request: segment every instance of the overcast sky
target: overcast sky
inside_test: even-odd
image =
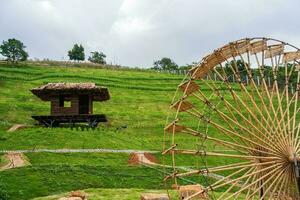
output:
[[[300,46],[300,0],[295,0],[0,0],[0,41],[13,37],[22,40],[26,46],[31,58],[46,58],[58,60],[68,59],[67,52],[76,42],[84,45],[86,54],[92,51],[103,51],[107,56],[107,61],[128,66],[148,67],[152,66],[153,61],[163,57],[170,57],[178,64],[182,65],[198,61],[209,52],[228,42],[246,37],[260,36],[273,37]]]

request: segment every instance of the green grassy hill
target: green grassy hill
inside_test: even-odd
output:
[[[15,67],[0,65],[0,85],[1,89],[0,94],[1,98],[0,103],[0,130],[3,138],[6,142],[0,144],[0,149],[15,149],[16,145],[21,149],[42,148],[84,148],[121,148],[152,149],[161,150],[161,143],[154,138],[160,134],[164,125],[168,110],[168,106],[178,83],[183,77],[164,74],[160,74],[152,72],[141,72],[129,70],[117,70],[82,68],[19,66]],[[81,131],[76,131],[68,129],[42,129],[33,128],[20,131],[16,139],[14,136],[5,134],[6,129],[11,125],[16,123],[27,124],[32,124],[34,123],[30,116],[34,115],[49,114],[50,102],[43,102],[33,95],[29,90],[34,87],[39,86],[49,82],[94,82],[99,85],[108,87],[111,95],[111,99],[103,103],[94,103],[94,113],[105,113],[109,119],[109,127],[96,131],[98,132],[88,131],[83,135]],[[128,126],[125,130],[115,131],[119,126]],[[125,139],[131,142],[124,143],[120,139]],[[155,139],[150,143],[149,137]],[[133,142],[131,137],[137,139]],[[143,147],[142,144],[147,146]]]
[[[168,106],[175,90],[182,77],[178,75],[161,74],[148,71],[141,71],[118,69],[102,69],[71,67],[60,67],[25,65],[13,65],[0,64],[0,150],[39,149],[55,149],[70,148],[74,149],[91,148],[154,150],[161,151],[163,139],[163,129],[168,110]],[[10,199],[29,199],[41,196],[51,195],[78,189],[95,188],[126,188],[163,189],[162,179],[163,175],[161,171],[142,167],[131,167],[127,165],[128,154],[118,154],[84,153],[70,154],[40,153],[26,153],[31,165],[26,167],[13,169],[0,172],[0,198],[8,195]],[[30,115],[40,115],[49,113],[49,102],[43,102],[32,94],[29,89],[50,82],[94,82],[99,85],[108,87],[111,95],[111,100],[101,103],[94,103],[94,113],[106,113],[110,124],[101,126],[95,130],[87,130],[64,128],[56,128],[52,129],[39,127],[28,128],[11,133],[6,132],[9,127],[14,124],[35,124]],[[0,162],[4,162],[3,157]]]
[[[36,64],[16,65],[0,64],[0,150],[62,149],[93,149],[97,148],[147,150],[161,151],[163,143],[163,130],[169,110],[169,106],[175,91],[184,76],[159,73],[143,70],[117,69],[98,69],[85,67],[57,66],[40,66]],[[163,169],[159,167],[134,167],[127,164],[129,154],[121,153],[25,153],[31,165],[24,167],[7,170],[0,172],[0,199],[27,199],[63,193],[73,190],[93,188],[106,188],[116,192],[121,191],[113,189],[128,189],[133,188],[133,192],[149,190],[160,190],[164,188],[163,181]],[[35,125],[30,115],[47,115],[50,111],[50,102],[42,102],[28,90],[50,82],[94,82],[98,85],[108,87],[111,97],[108,102],[94,102],[94,113],[103,113],[107,115],[110,123],[100,125],[96,130],[76,128],[46,128],[35,126],[9,133],[7,129],[14,124],[22,124]],[[177,165],[188,166],[193,166],[200,161],[190,156],[178,157]],[[184,135],[178,135],[185,145],[181,148],[191,148],[191,144],[196,146],[195,138]],[[0,166],[7,162],[0,153]],[[162,162],[162,155],[157,152],[156,157]],[[225,163],[235,161],[231,159],[220,161]],[[210,158],[210,164],[214,164],[214,159]],[[183,181],[186,185],[189,181]],[[206,183],[200,179],[203,184]]]

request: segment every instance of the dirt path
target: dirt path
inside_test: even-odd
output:
[[[149,160],[145,155],[145,153],[137,153],[138,161],[139,162],[143,164],[152,165],[158,165],[158,164],[154,162]]]
[[[15,125],[11,126],[11,128],[6,131],[9,132],[14,132],[18,130],[26,128],[31,127],[30,125],[20,124],[13,124]]]
[[[8,154],[4,155],[8,160],[8,164],[7,164],[0,168],[0,170],[5,170],[14,168],[19,167],[21,167],[27,165],[27,161],[24,159],[24,155],[21,153],[16,153],[10,152],[12,153],[6,153]]]
[[[158,166],[159,161],[158,160],[152,153],[146,152],[133,152],[129,155],[128,164],[131,165],[154,165]]]

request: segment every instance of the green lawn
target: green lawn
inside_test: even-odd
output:
[[[142,193],[167,193],[166,190],[156,190],[138,189],[134,188],[128,189],[98,189],[90,188],[92,189],[88,189],[81,191],[84,192],[88,195],[89,200],[109,200],[114,199],[131,200],[135,200],[140,199],[141,192]],[[64,193],[62,194],[49,196],[45,197],[36,198],[33,200],[57,200],[58,198],[65,197],[69,195],[69,193]],[[169,194],[172,199],[178,199],[178,195],[177,191],[171,190],[169,190]],[[222,193],[215,192],[213,197],[218,197]],[[242,197],[237,198],[237,200],[242,200],[246,197],[240,196]]]
[[[142,167],[112,166],[107,166],[71,165],[67,164],[57,165],[50,165],[34,165],[27,167],[3,171],[0,174],[1,186],[6,188],[5,194],[7,194],[12,199],[17,199],[22,196],[26,199],[30,199],[36,197],[82,189],[91,188],[130,188],[153,189],[162,189],[163,187],[162,179],[163,175],[162,172]]]
[[[138,195],[138,191],[151,190],[160,190],[164,188],[163,179],[164,170],[170,174],[171,169],[166,169],[159,167],[148,167],[130,166],[127,164],[129,155],[124,153],[65,153],[61,154],[51,153],[27,153],[26,156],[30,161],[30,166],[3,171],[0,174],[1,187],[5,188],[5,192],[0,190],[0,195],[8,195],[10,199],[17,199],[21,196],[27,199],[29,199],[41,196],[53,195],[62,193],[66,193],[73,190],[92,188],[103,188],[98,191],[104,191],[104,199],[108,198],[105,192],[110,190],[101,190],[104,188],[114,191],[112,195],[118,195],[119,188],[134,188],[139,190],[133,190],[133,196]],[[193,177],[179,181],[180,184],[190,184],[199,181],[205,185],[205,178],[201,176],[199,177]],[[183,156],[178,158],[178,165],[184,166],[188,164],[192,165],[196,164],[190,159],[193,157],[185,157]],[[161,164],[163,160],[159,154],[155,154]]]
[[[83,191],[88,195],[88,199],[91,200],[105,200],[118,199],[127,200],[140,199],[140,194],[143,193],[166,193],[166,191],[164,190],[149,190],[132,188],[130,189],[88,189]],[[68,192],[64,194],[56,195],[46,197],[36,198],[33,200],[56,200],[61,197],[65,197],[68,196]],[[171,190],[171,194],[174,199],[176,196],[175,192]]]
[[[4,155],[5,154],[0,154],[0,167],[5,165],[8,161]]]

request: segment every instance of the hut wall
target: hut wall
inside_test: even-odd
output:
[[[60,107],[59,103],[59,99],[60,98],[56,97],[51,100],[51,115],[75,115],[79,114],[79,102],[78,97],[72,97],[70,100],[70,107]]]

